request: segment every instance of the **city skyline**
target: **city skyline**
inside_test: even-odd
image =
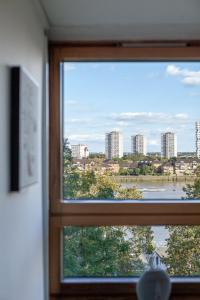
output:
[[[139,134],[139,133],[135,135],[130,137],[131,141],[131,147],[130,151],[126,152],[123,151],[124,147],[123,142],[123,133],[120,131],[113,131],[105,133],[105,137],[104,152],[98,152],[100,153],[104,153],[109,160],[115,157],[122,157],[124,153],[131,153],[136,155],[139,154],[147,155],[151,151],[148,151],[148,139],[143,135]],[[160,151],[161,156],[166,158],[177,157],[177,152],[182,153],[181,149],[177,149],[177,137],[176,133],[172,132],[165,132],[161,134],[160,147]],[[87,144],[81,144],[79,143],[75,145],[70,145],[72,152],[72,156],[77,158],[87,157],[89,156],[89,149]],[[196,140],[195,144],[196,148],[196,156],[200,159],[200,121],[196,121],[195,124],[196,131],[195,132]],[[83,153],[79,155],[73,153]],[[87,149],[87,155],[85,150]]]
[[[148,137],[149,152],[160,152],[160,133],[169,131],[176,132],[178,136],[178,147],[179,151],[187,152],[195,152],[195,122],[200,119],[200,114],[197,109],[200,95],[200,63],[195,62],[189,63],[164,62],[154,63],[69,63],[65,64],[64,91],[64,136],[69,138],[71,144],[83,143],[88,145],[91,152],[104,152],[104,138],[105,132],[119,130],[124,132],[124,152],[130,152],[131,144],[129,137],[139,133]]]

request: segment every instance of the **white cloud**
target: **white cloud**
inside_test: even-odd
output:
[[[170,75],[174,76],[181,75],[182,75],[181,70],[177,67],[174,65],[168,65],[166,69],[167,74]]]
[[[93,123],[93,120],[89,118],[65,118],[64,123],[66,124],[64,125],[71,124],[85,124],[83,125],[90,124],[92,121]]]
[[[74,142],[80,143],[83,142],[101,142],[105,140],[105,135],[99,134],[73,134],[75,135],[70,135],[68,136],[70,143],[71,141]]]
[[[72,71],[76,69],[75,64],[71,63],[64,63],[64,71],[67,72]]]
[[[185,77],[182,81],[184,84],[189,85],[200,85],[200,74],[199,77]]]
[[[187,85],[194,86],[200,85],[200,71],[194,71],[182,68],[180,68],[174,65],[168,65],[166,69],[166,73],[171,76],[178,76],[182,78],[182,82]]]
[[[172,114],[168,114],[160,112],[156,113],[150,112],[124,112],[120,113],[112,113],[111,116],[112,119],[117,121],[118,122],[132,122],[130,121],[146,123],[148,122],[151,123],[161,122],[165,123],[169,123],[177,121],[185,121],[189,119],[188,115],[184,113]]]
[[[175,114],[174,116],[175,118],[184,120],[188,119],[188,115],[184,113],[178,113],[180,114]]]

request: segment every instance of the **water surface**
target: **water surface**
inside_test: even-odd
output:
[[[181,199],[181,198],[186,196],[185,192],[183,191],[183,187],[184,187],[188,184],[185,182],[143,182],[139,183],[127,182],[120,184],[124,187],[128,188],[135,187],[141,191],[144,199]]]

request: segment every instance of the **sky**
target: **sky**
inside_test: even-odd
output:
[[[195,151],[195,121],[200,120],[200,62],[80,62],[68,62],[64,63],[63,94],[63,111],[64,137],[69,139],[70,144],[87,144],[90,152],[105,152],[105,133],[114,130],[122,131],[124,143],[124,152],[131,152],[131,136],[137,134],[144,134],[147,139],[147,152],[159,152],[161,148],[161,133],[169,131],[175,132],[177,136],[178,152]]]

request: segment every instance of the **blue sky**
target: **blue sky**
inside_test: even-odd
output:
[[[119,130],[123,133],[124,143],[124,151],[127,152],[131,151],[131,136],[140,133],[145,135],[147,139],[148,147],[147,151],[160,151],[160,136],[162,132],[169,131],[174,131],[177,135],[178,151],[195,151],[195,121],[200,119],[200,62],[138,62],[80,63],[64,63],[64,136],[69,138],[70,144],[87,143],[90,152],[104,152],[104,147],[105,133],[114,130]]]

